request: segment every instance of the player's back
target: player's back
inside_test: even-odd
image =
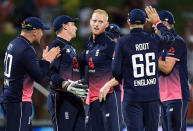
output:
[[[8,46],[5,54],[4,65],[4,82],[2,92],[2,97],[4,102],[16,102],[21,101],[22,94],[22,90],[25,85],[24,85],[24,79],[28,77],[24,64],[26,62],[25,59],[29,54],[28,55],[28,51],[36,52],[35,51],[33,47],[30,46],[32,46],[29,41],[22,36],[19,36],[10,42]],[[25,83],[26,84],[33,84],[33,80],[32,82],[30,77],[28,80],[28,83]]]
[[[119,42],[123,57],[122,69],[122,73],[124,81],[125,98],[123,99],[127,99],[130,101],[146,101],[159,99],[158,86],[158,79],[157,75],[158,69],[157,67],[158,63],[159,41],[157,35],[153,34],[149,34],[144,32],[143,29],[137,28],[132,30],[130,34],[121,38],[120,38]]]

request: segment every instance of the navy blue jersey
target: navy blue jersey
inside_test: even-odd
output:
[[[111,69],[112,62],[112,58],[115,46],[115,42],[113,41],[107,36],[104,33],[98,36],[97,36],[95,40],[93,40],[92,35],[90,38],[85,49],[81,55],[80,56],[81,65],[84,62],[87,66],[88,64],[89,80],[89,102],[92,102],[98,99],[99,92],[100,88],[102,88],[105,83],[109,81],[112,77],[112,67]],[[111,88],[110,92],[114,91]]]
[[[34,48],[30,42],[24,37],[20,35],[19,36],[9,43],[5,54],[4,65],[4,82],[2,90],[1,99],[0,103],[15,102],[27,101],[31,102],[31,98],[33,91],[33,80],[38,81],[36,82],[41,82],[46,74],[49,68],[50,63],[47,61],[42,60],[38,60],[36,52]]]
[[[145,33],[144,30],[140,28],[136,28],[132,29],[129,35],[124,36],[119,39],[117,44],[116,45],[115,53],[115,57],[113,61],[113,74],[116,79],[120,82],[121,82],[123,78],[124,98],[124,100],[131,101],[148,101],[155,100],[159,99],[159,95],[158,70],[158,54],[160,50],[167,47],[168,43],[171,43],[174,39],[173,35],[167,29],[161,22],[157,27],[160,31],[162,35],[152,34]],[[163,43],[164,41],[164,44],[160,44]]]
[[[169,49],[164,49],[161,53],[160,59],[165,60],[165,58],[170,59],[172,59],[176,60],[176,63],[169,75],[166,75],[162,73],[161,72],[159,77],[160,91],[160,95],[161,101],[165,101],[179,99],[189,100],[190,99],[190,95],[188,81],[187,59],[187,49],[186,45],[184,41],[180,36],[175,33],[173,29],[170,31],[174,34],[175,38],[175,42],[173,43]]]
[[[69,92],[62,89],[62,82],[67,80],[71,80],[75,81],[80,79],[79,64],[77,59],[77,55],[75,50],[72,46],[71,43],[60,37],[56,37],[56,38],[51,44],[48,49],[50,49],[54,47],[60,47],[61,51],[61,56],[56,59],[51,63],[50,68],[51,73],[50,80],[52,84],[51,83],[50,89],[51,87],[51,92],[48,97],[48,108],[54,129],[55,130],[61,131],[66,130],[80,130],[82,131],[84,127],[84,109],[83,104],[81,98]]]
[[[61,56],[53,61],[50,66],[51,74],[51,81],[53,82],[53,86],[52,84],[51,89],[61,88],[62,86],[62,81],[70,79],[71,80],[75,81],[80,79],[79,64],[78,59],[77,61],[77,56],[76,51],[69,42],[59,37],[57,37],[56,40],[53,41],[49,47],[49,49],[53,48],[54,47],[60,47],[61,51]]]

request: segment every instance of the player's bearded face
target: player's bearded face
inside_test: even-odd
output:
[[[43,35],[43,30],[41,29],[37,29],[36,35],[36,39],[35,42],[38,42],[36,43],[40,44],[40,41]]]
[[[107,19],[105,15],[96,13],[95,12],[92,16],[92,18],[90,20],[91,31],[93,34],[94,35],[99,35],[104,32],[106,28],[108,25]]]

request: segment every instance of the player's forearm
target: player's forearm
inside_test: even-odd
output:
[[[166,61],[159,60],[159,70],[165,74],[169,74],[170,73],[172,69],[169,63]]]
[[[163,41],[165,45],[166,44],[171,43],[175,41],[175,38],[172,32],[170,32],[168,28],[159,20],[157,21],[155,21],[154,26],[156,26],[156,27],[159,31],[160,32],[162,37],[161,36],[161,41]]]
[[[109,81],[108,82],[109,87],[111,87],[111,88],[115,86],[119,85],[119,82],[114,78]]]

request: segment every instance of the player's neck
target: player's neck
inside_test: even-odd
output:
[[[65,33],[61,33],[57,35],[59,37],[65,39],[65,40],[70,42],[70,41],[72,38],[69,34]]]
[[[31,34],[21,32],[23,33],[19,34],[21,35],[26,38],[26,39],[30,41],[30,43],[33,43],[34,41],[34,37],[31,36]]]
[[[130,25],[130,30],[131,30],[135,28],[142,28],[143,30],[144,25],[139,25],[133,24],[135,25]]]

